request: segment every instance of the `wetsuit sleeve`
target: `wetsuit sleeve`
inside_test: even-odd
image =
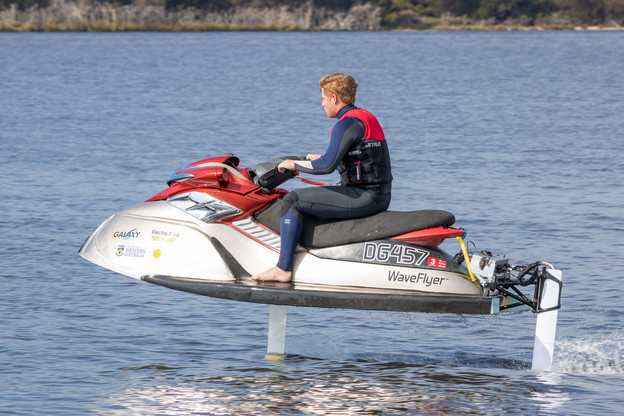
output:
[[[344,157],[350,147],[358,140],[364,137],[365,133],[365,128],[363,123],[357,119],[352,117],[347,117],[337,122],[332,129],[329,143],[327,148],[322,157],[313,161],[294,162],[294,167],[301,172],[313,174],[328,174],[336,170],[340,162]]]

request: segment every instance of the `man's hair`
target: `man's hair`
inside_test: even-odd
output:
[[[321,78],[319,82],[320,90],[325,92],[326,97],[334,94],[339,97],[342,102],[346,104],[355,104],[355,98],[358,85],[352,76],[340,73],[336,73],[331,75],[326,75]]]

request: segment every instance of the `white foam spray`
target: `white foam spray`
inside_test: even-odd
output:
[[[624,333],[617,333],[609,335],[594,336],[590,338],[563,338],[557,340],[553,370],[560,373],[581,374],[619,375],[624,374]]]

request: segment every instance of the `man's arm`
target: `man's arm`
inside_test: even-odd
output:
[[[329,144],[324,154],[319,158],[315,160],[299,161],[294,161],[294,168],[304,173],[317,174],[328,174],[334,171],[344,157],[348,150],[356,141],[364,137],[365,131],[364,123],[354,118],[348,117],[337,122],[332,129]]]

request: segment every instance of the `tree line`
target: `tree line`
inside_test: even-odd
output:
[[[237,10],[307,10],[324,11],[324,17],[330,15],[335,19],[358,16],[366,12],[375,12],[379,22],[366,27],[374,29],[388,29],[405,28],[422,29],[458,26],[462,27],[480,25],[492,26],[504,24],[527,27],[538,26],[561,28],[583,25],[587,26],[604,25],[615,27],[624,26],[624,0],[367,0],[186,0],[62,0],[66,3],[76,3],[87,4],[91,7],[107,5],[114,8],[131,7],[157,7],[170,15],[183,12],[194,11],[198,20]],[[52,8],[60,0],[0,0],[0,11],[12,8],[13,15]],[[290,29],[323,29],[322,24],[318,27],[298,27],[295,22]],[[339,25],[337,29],[350,29]],[[347,14],[356,9],[356,14]]]

